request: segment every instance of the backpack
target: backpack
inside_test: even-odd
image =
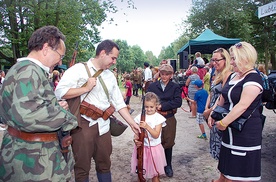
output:
[[[260,71],[261,78],[262,76],[263,84],[263,89],[265,90],[269,90],[269,85],[268,76],[261,72]]]
[[[263,88],[264,88],[262,96],[262,102],[266,102],[265,107],[272,110],[276,109],[276,70],[272,71],[271,71],[269,75],[264,80],[264,84]],[[269,86],[265,86],[266,83]]]

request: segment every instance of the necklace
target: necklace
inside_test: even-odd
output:
[[[239,74],[239,78],[241,78],[246,74],[251,71],[255,69],[252,69],[254,68],[250,69],[246,71],[240,75]]]

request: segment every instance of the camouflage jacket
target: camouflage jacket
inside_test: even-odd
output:
[[[54,132],[62,128],[65,132],[76,128],[77,124],[76,118],[71,113],[60,107],[49,82],[46,71],[41,66],[27,59],[15,64],[8,72],[4,83],[0,93],[0,112],[4,123],[19,130],[27,132]],[[5,130],[0,152],[0,181],[69,181],[74,162],[70,149],[68,163],[66,163],[61,153],[58,141],[48,142],[28,142],[21,139],[10,136]]]

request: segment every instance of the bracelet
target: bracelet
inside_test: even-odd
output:
[[[226,127],[227,127],[225,124],[224,125],[221,119],[219,122],[221,126]]]

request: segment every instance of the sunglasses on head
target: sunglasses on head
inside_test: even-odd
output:
[[[235,47],[238,49],[242,47],[242,43],[240,42],[238,43],[237,44],[236,42]]]

